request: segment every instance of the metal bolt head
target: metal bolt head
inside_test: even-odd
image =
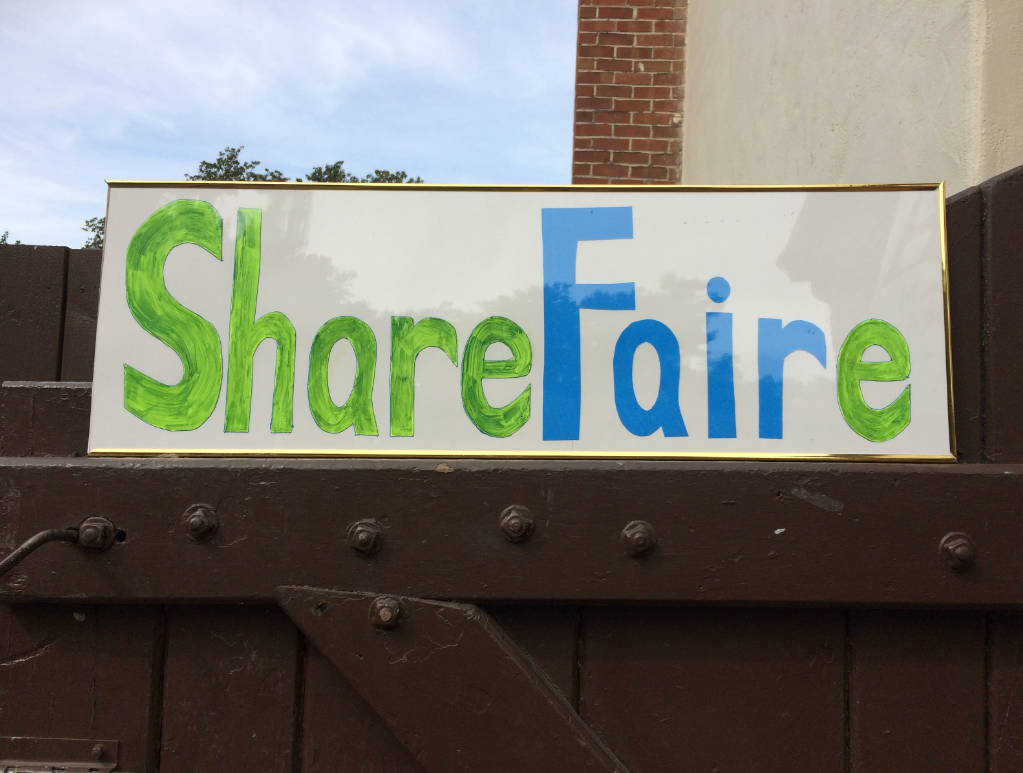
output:
[[[383,630],[392,630],[400,624],[404,616],[404,610],[399,598],[388,596],[378,596],[372,602],[369,615],[370,622],[376,627]]]
[[[89,525],[80,529],[79,534],[79,542],[84,547],[92,547],[99,543],[102,539],[102,532],[96,525]]]
[[[939,546],[939,551],[946,565],[955,570],[965,570],[974,564],[977,554],[974,542],[967,534],[960,532],[952,532],[943,537]]]
[[[347,530],[347,543],[352,550],[364,556],[371,556],[378,552],[382,546],[383,540],[383,532],[382,527],[375,519],[365,519],[350,524]]]
[[[625,552],[630,556],[638,558],[645,556],[653,551],[657,543],[657,536],[653,526],[645,521],[637,520],[627,524],[621,532],[621,541]]]
[[[98,760],[102,760],[106,753],[106,749],[105,745],[101,744],[95,744],[91,751],[91,755],[93,759]]]
[[[507,508],[502,512],[499,523],[502,534],[509,541],[513,543],[521,543],[527,541],[532,535],[534,528],[534,520],[529,510],[523,506],[514,505]]]
[[[117,533],[113,523],[104,517],[92,516],[83,520],[78,528],[78,546],[82,548],[101,552],[107,550],[114,542]]]
[[[183,518],[187,533],[189,538],[196,542],[202,542],[207,541],[215,535],[219,528],[219,519],[214,508],[205,504],[197,504],[188,508],[185,512]]]

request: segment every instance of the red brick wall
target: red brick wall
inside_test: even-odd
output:
[[[573,184],[633,184],[678,182],[681,144],[687,0],[579,0],[579,14],[573,168]]]

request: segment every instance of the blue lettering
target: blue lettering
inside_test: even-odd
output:
[[[826,339],[820,328],[805,320],[794,320],[783,327],[780,319],[760,318],[758,322],[759,417],[759,438],[781,439],[783,435],[783,375],[785,357],[796,351],[804,351],[814,356],[822,366],[826,368]]]
[[[632,207],[603,207],[599,208],[542,208],[542,226],[544,285],[544,366],[543,389],[543,440],[578,440],[581,405],[580,309],[635,310],[635,283],[607,284],[576,284],[577,241],[619,239],[632,239]]]
[[[659,321],[648,319],[631,323],[621,334],[616,344],[613,363],[615,403],[620,420],[628,431],[637,436],[649,436],[661,427],[665,437],[684,437],[688,435],[680,410],[678,399],[680,379],[680,353],[678,341],[669,328]],[[657,352],[660,368],[659,388],[655,403],[649,410],[643,409],[636,399],[633,380],[634,357],[637,348],[644,343],[650,343]]]
[[[706,312],[706,319],[708,410],[708,438],[736,438],[732,323],[732,313]],[[707,284],[707,296],[716,303],[723,303],[730,295],[730,285],[723,277],[714,277]]]
[[[736,430],[732,330],[732,313],[706,312],[708,411],[708,438],[736,438]]]

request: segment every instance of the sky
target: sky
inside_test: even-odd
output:
[[[570,182],[577,0],[351,0],[288,2],[217,0],[136,1],[114,0],[0,0],[0,233],[27,244],[84,245],[84,220],[105,214],[106,179],[179,180],[227,146],[245,146],[242,157],[294,177],[342,159],[347,170],[362,175],[377,169],[404,170],[431,183],[500,183],[553,184]]]

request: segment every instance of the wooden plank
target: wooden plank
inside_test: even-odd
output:
[[[993,614],[988,618],[988,752],[990,773],[1020,773],[1023,769],[1023,665],[1023,618],[1015,615]]]
[[[845,770],[844,615],[837,611],[787,611],[650,607],[607,609],[583,608],[583,640],[580,680],[581,714],[633,771],[728,770],[841,772]]]
[[[52,738],[118,739],[120,769],[140,772],[157,770],[154,736],[159,723],[159,706],[154,700],[154,674],[159,672],[161,652],[161,609],[152,607],[99,607],[58,605],[1,605],[0,610],[0,735]]]
[[[983,252],[983,196],[979,186],[961,192],[948,199],[946,211],[951,338],[957,454],[960,461],[981,462],[983,454],[983,287],[982,274]]]
[[[298,671],[298,633],[284,614],[274,607],[209,607],[169,607],[163,707],[163,731],[160,770],[164,773],[221,773],[228,770],[257,770],[267,773],[289,773],[293,770],[294,742],[299,699],[296,678]]]
[[[335,773],[339,771],[357,771],[361,773],[420,773],[423,769],[362,698],[317,648],[309,647],[306,658],[302,742],[302,770],[306,773]]]
[[[350,770],[365,773],[413,773],[423,770],[416,761],[335,667],[313,645],[307,651],[305,674],[302,769],[308,773],[330,773]],[[577,707],[576,658],[579,613],[576,608],[523,606],[506,606],[492,610],[497,620],[573,704]]]
[[[23,245],[1,245],[0,250],[0,353],[0,382],[12,380],[35,381],[57,381],[60,376],[61,352],[67,265],[67,248]]]
[[[1023,167],[1019,167],[986,182],[981,186],[984,198],[985,258],[984,271],[985,277],[985,452],[988,459],[997,462],[1013,462],[1023,459],[1023,363],[1023,321],[1019,312],[1023,291]]]
[[[373,606],[381,596],[291,587],[279,589],[279,603],[310,641],[332,662],[429,773],[560,771],[599,771],[626,773],[625,768],[582,721],[566,699],[484,611],[474,606],[400,597],[400,609],[387,615],[385,629],[371,622]]]
[[[99,297],[102,250],[71,249],[68,256],[68,278],[60,381],[92,382]]]
[[[91,384],[78,382],[9,382],[0,385],[0,456],[83,456],[87,454],[89,416],[91,408]]]
[[[89,514],[104,514],[127,533],[127,540],[103,554],[87,554],[65,546],[47,546],[34,553],[0,584],[6,599],[262,600],[272,598],[277,583],[360,589],[470,601],[566,604],[587,601],[843,605],[850,604],[1023,607],[1023,519],[1016,517],[1023,494],[1023,466],[965,465],[448,461],[454,472],[439,473],[413,460],[97,460],[5,459],[0,462],[0,539],[12,546],[45,528],[63,527]],[[640,512],[660,534],[657,550],[644,560],[627,557],[619,541],[620,529]],[[510,504],[522,504],[543,515],[529,543],[509,544],[498,530],[499,513]],[[371,515],[385,524],[383,549],[369,559],[356,554],[346,544],[347,523]],[[939,541],[951,530],[970,533],[977,547],[977,565],[965,571],[952,571],[939,557]],[[188,539],[182,514],[197,502],[217,507],[221,529],[208,544]]]
[[[494,607],[487,610],[570,702],[578,711],[578,650],[580,630],[580,614],[577,607],[560,607],[515,605]]]
[[[985,618],[982,613],[921,612],[901,611],[850,611],[850,752],[853,771],[904,773],[910,770],[965,773],[986,770]]]

